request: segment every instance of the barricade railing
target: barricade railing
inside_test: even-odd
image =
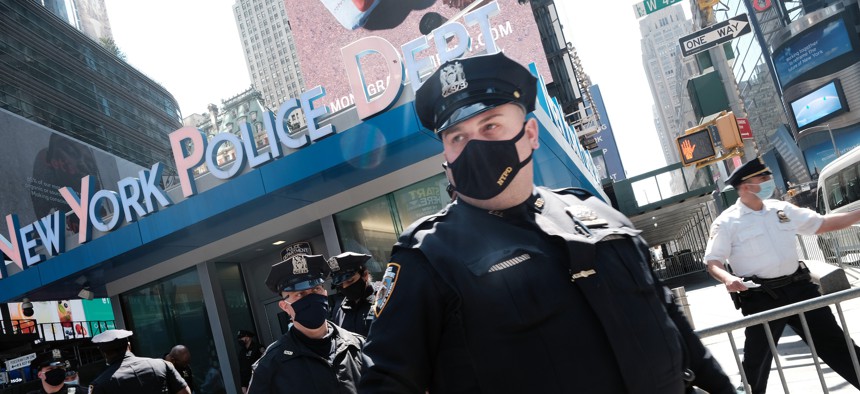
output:
[[[797,242],[798,253],[804,259],[810,259],[824,261],[842,267],[860,267],[860,227],[854,226],[847,227],[849,228],[817,235],[797,235]]]
[[[702,339],[723,334],[727,334],[746,393],[751,393],[735,339],[733,333],[734,331],[761,324],[764,328],[782,386],[785,393],[790,393],[788,385],[773,336],[770,331],[769,322],[790,316],[799,315],[805,338],[807,338],[811,354],[823,393],[829,393],[818,357],[814,343],[810,335],[804,312],[819,308],[834,305],[845,336],[855,373],[860,377],[860,365],[850,337],[850,330],[847,324],[841,303],[860,297],[860,288],[852,288],[816,298],[744,317],[734,321],[707,328],[696,330],[696,334]]]
[[[679,253],[663,259],[655,260],[652,264],[653,271],[661,280],[665,280],[678,277],[685,275],[704,271],[706,267],[702,262],[704,255],[704,251],[692,251]]]

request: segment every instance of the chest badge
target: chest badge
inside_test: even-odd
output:
[[[293,355],[293,352],[289,350],[284,350],[283,354],[289,356]]]
[[[593,268],[588,270],[583,270],[577,273],[572,274],[571,277],[571,282],[573,282],[577,279],[583,279],[596,274],[596,272]]]
[[[569,216],[579,221],[588,228],[594,228],[607,227],[608,223],[606,220],[599,218],[594,211],[583,205],[572,205],[565,208],[565,209]]]
[[[778,210],[776,213],[780,223],[786,223],[791,221],[787,216],[783,210]]]

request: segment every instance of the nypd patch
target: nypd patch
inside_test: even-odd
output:
[[[377,318],[379,316],[386,305],[393,291],[397,281],[400,268],[400,265],[392,262],[388,264],[381,282],[381,287],[377,290],[376,299],[374,306],[374,313]]]

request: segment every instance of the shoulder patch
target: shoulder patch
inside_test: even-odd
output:
[[[387,303],[394,289],[399,273],[400,265],[391,261],[387,266],[381,282],[381,286],[377,292],[373,310],[376,317],[379,317]]]

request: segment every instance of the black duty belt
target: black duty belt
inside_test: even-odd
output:
[[[792,274],[775,278],[762,278],[755,276],[744,278],[762,286],[747,289],[750,291],[757,292],[765,292],[775,298],[778,298],[772,290],[786,286],[798,282],[810,281],[810,272],[803,262],[799,262],[799,268]]]

